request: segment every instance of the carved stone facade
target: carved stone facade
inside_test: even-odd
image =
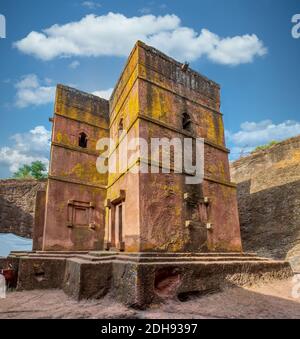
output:
[[[130,306],[143,308],[151,304],[170,298],[184,298],[188,295],[202,294],[233,286],[241,286],[258,281],[266,281],[291,277],[292,273],[289,263],[269,260],[242,251],[235,185],[230,182],[228,151],[225,146],[223,120],[220,110],[220,89],[218,85],[145,44],[137,42],[109,102],[91,95],[60,85],[57,90],[52,139],[50,173],[46,193],[39,194],[35,227],[35,251],[28,253],[11,253],[8,260],[18,273],[17,290],[60,288],[77,299],[101,298],[109,293],[118,300]],[[130,154],[125,165],[116,161],[117,170],[101,175],[97,172],[96,163],[105,159],[110,166],[114,158],[123,155],[123,141],[126,136],[129,142],[138,137],[149,143],[155,138],[204,140],[205,165],[203,184],[186,185],[187,173],[177,174],[174,161],[171,171],[164,173],[164,164],[158,160],[154,165],[157,173],[144,171],[134,173],[129,170],[138,164],[148,168],[150,160],[140,148]],[[110,136],[108,160],[102,152],[100,158],[96,150],[97,140]],[[174,159],[174,152],[169,149],[170,158]]]
[[[139,41],[131,53],[124,70],[109,101],[60,85],[57,89],[53,126],[50,169],[45,208],[45,223],[37,223],[36,229],[44,235],[40,249],[44,251],[74,251],[109,250],[131,252],[242,252],[235,185],[230,182],[228,150],[225,146],[223,119],[220,109],[220,88],[217,84]],[[96,168],[97,157],[96,144],[100,138],[110,137],[116,144],[109,157],[108,161],[122,152],[122,144],[125,134],[129,141],[135,138],[142,138],[150,143],[153,138],[183,139],[188,138],[204,138],[205,168],[204,183],[195,185],[187,185],[185,181],[186,173],[162,173],[162,164],[157,164],[157,173],[133,173],[129,170],[137,164],[145,163],[148,167],[151,159],[144,159],[141,152],[137,152],[127,162],[127,166],[117,173],[99,174]]]
[[[46,195],[45,216],[45,225],[38,225],[37,228],[43,228],[43,250],[95,250],[103,248],[105,213],[104,202],[106,198],[107,175],[101,175],[97,172],[96,165],[97,158],[96,145],[98,139],[109,136],[108,124],[109,112],[109,105],[107,101],[79,91],[59,85],[57,89],[53,124],[50,168]]]

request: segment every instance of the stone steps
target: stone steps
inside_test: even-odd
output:
[[[88,252],[13,252],[8,259],[12,259],[18,270],[17,290],[47,289],[61,288],[69,295],[77,299],[90,299],[103,297],[109,292],[119,301],[133,307],[143,307],[154,302],[159,302],[167,298],[175,298],[183,293],[191,293],[222,289],[226,287],[243,286],[249,284],[276,279],[285,279],[293,275],[289,262],[277,261],[258,257],[250,253],[178,253],[174,254],[166,253],[138,253]],[[167,292],[173,292],[166,296]]]
[[[236,252],[214,252],[192,253],[194,252],[188,253],[175,253],[153,252],[138,253],[116,252],[110,252],[106,251],[94,252],[95,251],[87,253],[90,254],[88,255],[99,257],[114,255],[118,255],[121,256],[126,255],[126,256],[143,258],[152,257],[207,257],[222,257],[226,256],[237,257],[245,256],[250,257],[257,257],[257,253],[243,252],[244,253]]]
[[[167,262],[172,263],[183,262],[187,263],[192,262],[198,263],[213,262],[267,262],[271,260],[267,258],[253,257],[224,257],[184,257],[186,256],[180,257],[153,257],[143,258],[128,256],[122,256],[100,257],[96,258],[92,256],[76,256],[73,258],[78,258],[85,261],[98,262],[112,261],[112,260],[128,262],[141,263],[152,263]]]
[[[240,252],[214,252],[192,253],[194,252],[188,253],[172,253],[156,252],[134,253],[121,252],[99,251],[40,251],[30,252],[20,251],[12,251],[11,255],[21,256],[19,255],[64,255],[68,256],[81,255],[89,255],[97,257],[113,256],[120,255],[125,255],[135,257],[182,257],[180,256],[189,257],[218,257],[229,256],[240,257],[240,256],[257,257],[256,253],[246,252],[238,253]]]
[[[175,263],[180,262],[189,263],[194,262],[194,263],[217,262],[223,263],[226,262],[270,262],[271,260],[267,258],[258,257],[250,253],[201,253],[197,254],[191,253],[175,253],[177,254],[163,253],[159,254],[155,253],[149,253],[143,254],[106,252],[102,253],[72,252],[56,252],[12,252],[10,256],[21,257],[25,257],[39,259],[53,259],[57,258],[66,259],[80,259],[86,262],[99,262],[118,261],[138,263],[157,263],[164,262]]]

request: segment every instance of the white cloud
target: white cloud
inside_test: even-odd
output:
[[[202,35],[207,38],[206,42],[212,49],[208,51],[208,56],[211,60],[221,64],[232,65],[236,65],[244,63],[249,63],[253,61],[254,57],[258,56],[262,56],[266,54],[267,50],[264,46],[263,42],[259,40],[257,36],[253,34],[249,35],[237,36],[232,38],[228,38],[222,39],[216,35],[212,33],[207,30],[202,30]]]
[[[51,86],[47,85],[45,86],[41,85],[40,81],[35,74],[30,74],[23,77],[15,86],[17,90],[16,97],[16,106],[20,108],[24,108],[32,105],[37,106],[47,104],[53,102],[55,94],[55,86]],[[49,84],[50,79],[45,79],[45,84]]]
[[[80,62],[76,60],[74,61],[69,64],[69,68],[74,69],[78,68],[80,66]]]
[[[206,29],[202,29],[200,33],[191,28],[182,26],[179,16],[167,14],[163,16],[145,15],[137,17],[127,17],[122,14],[114,13],[108,13],[107,15],[97,16],[93,14],[86,16],[79,21],[60,25],[56,24],[40,32],[33,31],[21,40],[16,42],[14,46],[24,53],[45,60],[51,60],[58,57],[83,57],[116,56],[127,57],[136,40],[141,40],[182,61],[193,61],[205,56],[210,60],[217,63],[228,65],[235,65],[252,62],[255,57],[264,55],[268,52],[263,43],[255,34],[222,38]]]
[[[40,160],[48,166],[49,162],[48,158],[50,149],[50,141],[51,133],[43,126],[38,126],[26,133],[19,133],[12,136],[11,139],[14,145],[10,146],[0,147],[0,165],[8,167],[10,172],[12,173],[16,172],[19,168],[25,164],[30,164],[34,161]]]
[[[94,1],[83,1],[82,4],[82,6],[87,8],[91,10],[93,10],[101,7],[103,6],[99,3]]]
[[[113,91],[113,88],[109,88],[111,89],[96,91],[92,92],[93,95],[98,96],[104,99],[109,100],[111,95]]]
[[[280,141],[295,136],[300,135],[300,122],[289,120],[283,122],[278,124],[274,124],[271,120],[264,120],[259,122],[244,122],[241,126],[240,132],[233,133],[229,131],[226,131],[226,137],[228,142],[233,145],[232,150],[232,158],[235,158],[242,154],[250,153],[255,147],[266,144],[272,141]]]

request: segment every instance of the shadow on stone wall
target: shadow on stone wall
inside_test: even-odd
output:
[[[0,196],[0,225],[1,233],[12,233],[24,237],[28,238],[32,238],[32,231],[33,219],[34,221],[33,215],[25,211],[14,203]]]
[[[238,184],[238,196],[239,208],[243,246],[245,251],[253,251],[261,255],[278,259],[288,259],[295,270],[300,272],[300,181],[297,181],[283,185],[274,187],[256,192],[251,194],[251,179]]]
[[[34,180],[30,179],[24,180],[8,179],[6,180],[0,180],[0,233],[12,233],[21,237],[32,238],[32,234],[33,228],[36,199],[37,192],[46,188],[46,180]]]

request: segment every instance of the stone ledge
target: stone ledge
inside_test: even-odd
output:
[[[255,283],[268,281],[276,279],[286,279],[294,275],[289,263],[282,261],[274,261],[256,257],[252,254],[248,256],[237,253],[225,256],[224,252],[219,257],[214,253],[204,253],[198,256],[190,253],[173,255],[167,254],[149,254],[141,253],[131,254],[102,252],[98,257],[94,254],[74,253],[69,254],[57,252],[50,254],[40,252],[38,253],[13,253],[11,258],[18,262],[18,290],[47,289],[63,289],[65,293],[78,300],[102,298],[109,293],[117,300],[131,307],[145,308],[151,304],[162,302],[168,299],[178,298],[190,293],[205,293],[205,291],[218,291],[228,287],[251,285]]]

